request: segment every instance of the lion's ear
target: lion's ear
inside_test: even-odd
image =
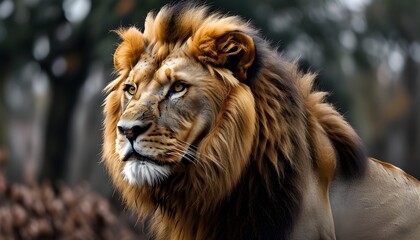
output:
[[[135,27],[131,27],[127,29],[121,29],[114,31],[119,35],[123,41],[119,44],[114,54],[114,66],[117,71],[120,71],[124,69],[131,69],[136,63],[139,60],[140,56],[144,50],[144,42],[142,33]]]
[[[244,81],[247,77],[247,71],[254,61],[255,57],[255,47],[253,39],[248,35],[239,31],[230,31],[218,37],[210,37],[195,45],[198,47],[198,59],[203,62],[212,64],[218,67],[221,67],[229,69],[239,81]]]

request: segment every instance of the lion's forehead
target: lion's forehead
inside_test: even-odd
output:
[[[142,55],[137,63],[129,73],[128,81],[136,82],[135,83],[143,88],[140,89],[146,89],[146,87],[152,85],[156,87],[161,86],[176,80],[182,76],[187,74],[189,74],[185,71],[188,65],[188,61],[185,57],[179,56],[169,56],[165,59],[159,62],[155,58],[149,54]]]
[[[142,84],[146,84],[151,81],[159,65],[151,56],[147,54],[143,54],[138,61],[136,65],[132,68],[130,72],[127,80],[133,82],[134,82],[138,85]]]

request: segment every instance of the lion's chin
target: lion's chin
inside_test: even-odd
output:
[[[126,163],[122,171],[123,176],[125,181],[126,181],[131,185],[137,186],[146,185],[152,186],[157,185],[169,177],[171,171],[170,170],[169,166],[160,166],[156,164],[144,161],[132,160]]]

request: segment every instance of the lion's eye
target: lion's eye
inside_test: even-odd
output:
[[[173,92],[175,93],[183,91],[186,87],[187,87],[185,83],[181,82],[175,82],[172,88]]]
[[[172,84],[168,93],[168,96],[172,99],[178,98],[184,95],[186,92],[189,85],[183,81],[176,81],[176,82]]]
[[[126,84],[124,88],[124,91],[128,93],[130,95],[134,95],[136,92],[136,87],[134,85],[130,84]]]

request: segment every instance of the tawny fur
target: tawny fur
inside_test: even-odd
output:
[[[210,13],[205,6],[166,6],[156,14],[151,13],[147,16],[143,33],[133,27],[116,31],[122,40],[114,55],[114,62],[118,77],[107,86],[106,91],[108,95],[105,102],[104,161],[114,183],[128,206],[137,210],[142,220],[151,217],[151,236],[157,239],[259,239],[271,238],[287,239],[296,236],[296,224],[302,222],[302,205],[307,205],[308,193],[313,190],[319,194],[324,207],[330,212],[328,191],[335,174],[339,172],[348,179],[361,177],[364,173],[367,161],[359,137],[338,112],[329,104],[324,101],[325,93],[313,90],[314,75],[299,73],[295,63],[288,63],[260,37],[257,31],[239,17]],[[181,174],[157,186],[133,186],[124,181],[121,172],[124,164],[116,152],[117,124],[124,110],[121,104],[124,94],[122,88],[134,66],[140,61],[149,63],[139,85],[145,87],[157,80],[160,64],[173,55],[190,60],[192,66],[207,73],[212,85],[204,91],[211,97],[208,104],[217,113],[211,116],[211,124],[205,136],[200,136],[195,162],[181,169]],[[334,238],[332,216],[325,216],[330,219],[318,226],[329,225],[325,236],[319,230],[320,238]],[[308,184],[307,176],[313,176],[316,181]],[[162,70],[169,79],[173,71]],[[142,97],[140,93],[134,97]]]

